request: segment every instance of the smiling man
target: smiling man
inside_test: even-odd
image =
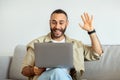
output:
[[[50,22],[51,36],[53,40],[58,40],[59,41],[63,39],[64,37],[64,33],[68,25],[68,18],[66,13],[62,14],[57,13],[53,13],[51,16]]]
[[[92,23],[93,19],[93,16],[90,17],[87,12],[82,15],[81,16],[82,19],[84,24],[82,26],[80,23],[80,27],[84,30],[87,31],[89,36],[90,36],[91,42],[91,46],[85,45],[80,41],[73,39],[70,38],[64,34],[65,31],[68,25],[69,21],[68,22],[68,17],[66,13],[66,12],[61,9],[58,9],[54,11],[53,12],[50,17],[50,28],[51,32],[44,36],[37,38],[30,42],[27,46],[27,52],[24,59],[22,67],[22,74],[25,76],[29,77],[29,80],[80,80],[82,75],[84,71],[84,60],[90,60],[88,61],[95,60],[99,60],[99,58],[102,53],[102,48],[100,43],[96,34],[96,32],[94,28]],[[35,66],[35,60],[34,47],[34,43],[43,43],[45,42],[62,43],[72,43],[73,45],[73,60],[74,68],[70,69],[64,68],[49,68],[51,69],[45,68],[39,68]]]

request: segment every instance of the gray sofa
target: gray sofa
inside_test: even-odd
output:
[[[0,56],[0,80],[27,80],[27,77],[23,76],[20,71],[22,62],[23,60],[23,58],[26,52],[26,47],[23,45],[18,45],[15,47],[14,54],[13,56]]]
[[[85,80],[120,80],[120,45],[104,45],[103,47],[104,53],[101,58],[101,59],[97,61],[85,62],[86,71],[85,72],[82,78]],[[15,48],[14,55],[12,56],[0,56],[0,80],[25,80],[28,78],[21,75],[20,71],[23,58],[26,52],[26,47],[23,45],[17,45]]]

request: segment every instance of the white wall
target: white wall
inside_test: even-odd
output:
[[[117,45],[115,44],[120,44],[120,35],[119,37],[120,31],[119,33],[120,27],[120,8],[119,10],[120,5],[120,1],[118,0],[0,0],[0,56],[11,55],[13,55],[13,52],[16,45],[21,44],[25,45],[33,39],[43,35],[49,32],[49,17],[52,11],[59,8],[63,9],[68,13],[69,19],[69,23],[70,21],[69,27],[66,32],[66,34],[73,38],[80,40],[84,43],[86,44],[90,44],[89,36],[88,36],[86,32],[79,28],[78,22],[79,23],[83,22],[82,21],[80,17],[83,12],[87,12],[94,15],[94,23],[93,23],[95,27],[99,38],[102,44],[112,44]]]

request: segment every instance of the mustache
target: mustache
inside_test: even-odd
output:
[[[66,26],[63,30],[63,28],[50,28],[50,29],[52,33],[57,30],[58,30],[64,34],[65,30],[66,32]]]
[[[64,29],[59,29],[55,28],[51,30],[54,31],[59,30],[60,32],[64,32]]]

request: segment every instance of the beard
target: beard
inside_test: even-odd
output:
[[[50,28],[51,32],[52,39],[53,38],[59,38],[64,35],[64,34],[66,30],[66,26],[64,29],[60,28],[62,29],[52,28],[54,29]]]

